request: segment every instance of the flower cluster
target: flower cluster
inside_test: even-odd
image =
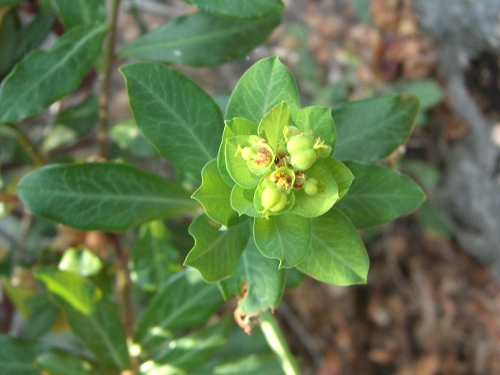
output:
[[[247,163],[249,171],[256,175],[265,175],[259,184],[263,190],[260,198],[263,209],[259,212],[267,217],[271,213],[277,213],[283,210],[290,201],[286,199],[292,190],[303,190],[308,195],[318,194],[318,180],[312,177],[308,178],[306,172],[319,158],[324,158],[330,155],[332,148],[324,143],[319,137],[314,137],[311,130],[304,132],[295,126],[284,126],[283,139],[278,145],[276,151],[271,148],[265,138],[253,135],[248,137],[248,142],[252,145],[242,148],[240,143],[234,156],[240,155]]]
[[[259,125],[243,119],[234,119],[226,128],[227,132],[225,142],[225,166],[232,181],[245,191],[246,196],[253,195],[252,202],[256,213],[267,218],[271,215],[276,215],[289,210],[304,216],[316,216],[321,208],[309,210],[305,206],[314,206],[329,194],[331,203],[336,199],[337,189],[336,182],[326,166],[321,161],[329,157],[332,152],[332,146],[326,143],[323,135],[327,136],[330,142],[334,139],[328,131],[334,128],[333,121],[328,122],[328,126],[320,128],[321,134],[316,134],[313,126],[295,120],[289,114],[288,105],[281,103],[269,111],[262,119]],[[325,196],[314,200],[310,198],[324,192],[326,188]],[[233,205],[233,209],[239,209]],[[295,204],[299,207],[294,209]]]

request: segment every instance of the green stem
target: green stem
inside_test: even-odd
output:
[[[16,139],[20,146],[27,152],[30,157],[35,163],[37,167],[45,166],[46,162],[45,159],[33,145],[24,133],[16,127],[10,124],[7,125],[16,133]]]
[[[285,339],[277,322],[270,311],[269,310],[259,313],[261,329],[268,343],[277,356],[286,375],[300,375],[300,370],[293,355],[292,354]]]
[[[113,63],[115,58],[114,49],[116,30],[116,25],[118,14],[120,0],[110,0],[108,13],[108,34],[105,42],[104,49],[103,76],[99,101],[99,120],[97,137],[99,144],[99,153],[103,158],[107,158],[108,148],[108,127],[109,107],[110,87],[112,68]]]

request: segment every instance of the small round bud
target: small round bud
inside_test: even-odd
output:
[[[272,212],[277,212],[281,210],[286,206],[287,202],[287,198],[285,193],[279,189],[275,187],[268,186],[263,190],[261,198],[261,203],[265,210],[269,210]]]
[[[314,195],[318,193],[318,182],[317,180],[313,178],[308,178],[310,179],[307,179],[304,186],[304,190],[306,194],[310,195]]]
[[[318,156],[315,150],[311,148],[312,149],[306,149],[302,151],[298,152],[294,152],[291,156],[290,162],[294,168],[300,171],[304,171],[310,168],[314,163],[317,160]]]
[[[249,160],[251,157],[253,153],[251,147],[244,147],[241,152],[242,158],[245,160]]]

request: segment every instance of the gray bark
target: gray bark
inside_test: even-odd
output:
[[[470,58],[482,51],[489,51],[500,57],[500,0],[415,0],[414,5],[421,16],[422,26],[437,43],[440,73],[445,77],[447,92],[454,111],[468,123],[470,130],[466,136],[449,147],[445,156],[446,167],[438,197],[451,214],[457,239],[462,248],[488,267],[500,280],[500,180],[497,173],[500,150],[492,141],[491,132],[492,124],[486,119],[468,94],[464,81],[463,70]]]

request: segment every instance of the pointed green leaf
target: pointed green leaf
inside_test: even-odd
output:
[[[97,363],[120,369],[125,369],[130,367],[130,362],[125,335],[120,319],[116,313],[116,307],[103,300],[96,304],[94,311],[89,315],[83,314],[74,308],[56,294],[51,294],[56,302],[61,308],[72,331],[80,338],[82,342],[94,355]]]
[[[328,283],[340,285],[347,285],[361,283],[365,284],[369,265],[369,259],[365,248],[355,229],[346,217],[336,209],[333,209],[325,215],[312,219],[312,238],[311,247],[304,261],[297,266],[300,271],[318,280]]]
[[[195,199],[203,206],[208,217],[216,222],[228,227],[242,222],[245,218],[241,218],[235,210],[231,207],[230,200],[231,189],[222,179],[219,172],[216,159],[214,159],[205,165],[202,171],[202,183],[192,196]]]
[[[236,272],[231,278],[221,281],[219,285],[225,298],[227,299],[234,295],[239,295],[239,309],[244,313],[251,314],[271,308],[275,308],[279,305],[284,289],[286,274],[285,269],[278,269],[279,262],[277,260],[269,259],[263,256],[256,247],[255,243],[251,240],[241,257],[238,263]]]
[[[256,188],[250,189],[246,189],[238,185],[235,185],[232,190],[230,199],[231,201],[231,206],[241,215],[246,215],[254,217],[263,217],[256,209],[254,203],[254,197]]]
[[[53,375],[101,375],[103,373],[94,368],[89,362],[81,358],[67,354],[47,352],[40,355],[36,358],[36,363],[46,374]]]
[[[102,25],[92,27],[84,26],[77,27],[64,34],[55,44],[49,52],[38,50],[32,52],[23,59],[5,79],[0,87],[0,123],[17,122],[29,116],[37,113],[76,89],[89,70],[101,50],[102,41],[106,33],[106,27]]]
[[[238,19],[252,19],[259,18],[282,11],[284,6],[281,0],[241,0],[237,2],[233,0],[183,0],[188,3],[204,11],[226,17]]]
[[[221,306],[223,300],[216,284],[207,284],[202,278],[198,271],[189,268],[171,277],[168,281],[155,296],[138,323],[134,337],[146,350],[153,347],[155,343],[161,342],[170,337],[176,331],[202,324]]]
[[[124,231],[145,222],[156,219],[173,217],[197,210],[198,204],[190,198],[186,191],[173,183],[158,176],[141,170],[130,165],[114,163],[84,163],[82,164],[71,164],[51,165],[37,169],[23,177],[18,185],[18,194],[23,203],[35,214],[81,230],[89,230],[96,229],[110,231]]]
[[[161,26],[128,44],[119,51],[119,58],[134,58],[160,62],[198,66],[215,66],[244,56],[264,41],[275,27],[280,23],[281,19],[280,15],[272,15],[261,19],[246,21],[235,20],[219,17],[203,12],[199,12],[194,14],[182,16]]]
[[[34,276],[39,280],[43,282],[51,294],[58,296],[68,303],[73,309],[77,310],[81,313],[87,315],[91,314],[94,309],[96,304],[102,298],[102,292],[94,287],[91,283],[76,273],[68,271],[62,271],[51,268],[40,268],[34,271]]]
[[[277,258],[280,262],[279,268],[288,268],[293,267],[303,261],[306,256],[310,246],[311,240],[311,219],[290,213],[282,213],[282,214],[265,218],[256,218],[253,229],[255,242],[261,253],[268,258]]]
[[[173,69],[163,65],[151,63],[136,63],[120,68],[121,73],[125,76],[131,108],[138,125],[145,136],[174,167],[198,177],[205,164],[217,156],[218,149],[223,129],[223,121],[219,108],[212,98],[196,84]]]
[[[408,177],[397,172],[380,166],[361,164],[347,161],[346,165],[354,175],[354,180],[348,192],[336,207],[346,215],[356,228],[365,228],[383,224],[391,221],[400,216],[409,214],[422,204],[425,199],[425,195],[419,186]]]
[[[136,242],[131,252],[129,268],[130,268],[130,276],[134,284],[145,290],[151,291],[155,291],[164,283],[176,272],[180,271],[181,267],[180,254],[172,245],[170,235],[164,223],[160,221],[152,221],[141,226]]]
[[[87,280],[72,272],[55,270],[47,268],[35,270],[35,276],[45,284],[51,296],[63,312],[73,332],[81,339],[83,343],[95,356],[98,363],[123,369],[130,366],[128,351],[123,329],[114,307],[112,307],[103,299],[97,300],[102,293]]]
[[[283,102],[272,108],[265,116],[264,116],[259,124],[258,130],[258,134],[266,139],[271,148],[276,151],[280,142],[284,140],[284,136],[283,131],[285,126],[289,125],[290,115],[289,106]]]
[[[0,375],[40,375],[40,370],[35,365],[35,358],[40,354],[50,349],[46,344],[40,342],[16,339],[6,335],[0,335]]]
[[[154,356],[154,359],[157,364],[167,364],[157,366],[158,371],[163,367],[168,370],[172,367],[180,370],[187,374],[197,367],[208,361],[214,351],[221,347],[226,343],[228,335],[233,325],[232,318],[230,315],[225,315],[220,322],[211,325],[203,329],[170,341],[166,341]]]
[[[276,56],[260,60],[245,72],[238,82],[231,96],[226,110],[225,119],[228,120],[238,117],[244,117],[258,124],[265,114],[275,106],[284,101],[289,107],[291,114],[300,108],[300,101],[295,80],[288,68],[280,62]]]
[[[106,10],[105,7],[104,0],[50,0],[52,8],[57,13],[65,28],[68,29],[82,25],[94,25],[97,23],[101,23],[105,21]]]
[[[321,160],[328,169],[334,178],[337,184],[338,188],[339,199],[343,197],[347,192],[353,181],[354,177],[350,170],[345,166],[345,164],[334,158],[328,157]]]
[[[184,264],[198,269],[206,282],[216,282],[233,275],[242,252],[246,246],[250,235],[250,225],[246,221],[238,225],[222,230],[219,224],[212,222],[206,215],[199,215],[193,222],[189,228],[189,232],[195,239],[195,245],[188,255]]]
[[[419,108],[418,99],[411,95],[387,95],[377,98],[345,103],[332,109],[332,116],[335,122],[337,131],[337,143],[334,153],[335,158],[342,160],[349,160],[370,163],[378,161],[389,155],[407,140],[412,130]]]
[[[217,165],[221,176],[225,183],[232,187],[235,183],[229,174],[227,170],[226,163],[225,148],[226,144],[226,140],[234,136],[245,135],[257,135],[257,129],[258,125],[246,119],[240,118],[235,118],[235,119],[227,121],[225,123],[222,139],[219,149],[217,160]]]
[[[318,192],[312,196],[305,193],[304,189],[298,190],[292,190],[295,194],[295,203],[291,210],[291,212],[307,217],[314,217],[322,215],[332,207],[338,199],[339,196],[337,183],[327,167],[323,163],[323,159],[318,159],[306,172],[306,178],[315,178],[318,182]]]
[[[336,131],[330,108],[318,106],[312,106],[301,109],[292,114],[293,121],[298,128],[303,131],[312,130],[314,138],[318,137],[333,149],[335,147],[336,137]]]

